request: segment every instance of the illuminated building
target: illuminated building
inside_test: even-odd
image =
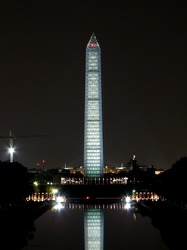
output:
[[[102,95],[101,72],[101,50],[96,38],[93,33],[87,45],[86,50],[86,58],[85,81],[85,105],[84,128],[84,171],[85,177],[90,178],[88,179],[98,178],[102,177],[104,172],[103,145],[103,135],[102,112]]]
[[[162,169],[156,169],[155,171],[155,175],[157,175],[163,173],[165,171]]]

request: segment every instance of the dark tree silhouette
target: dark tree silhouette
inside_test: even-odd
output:
[[[20,163],[16,162],[11,163],[9,162],[0,162],[0,203],[1,207],[4,206],[15,204],[17,204],[23,201],[29,194],[30,186],[28,176],[27,168],[21,165]]]
[[[187,193],[186,195],[187,185],[186,177],[187,175],[187,157],[182,157],[182,158],[178,160],[172,165],[171,169],[166,170],[165,172],[159,175],[158,175],[156,183],[156,191],[161,195],[170,201],[175,203],[179,205],[182,205],[187,203]]]

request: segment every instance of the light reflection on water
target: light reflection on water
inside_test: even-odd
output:
[[[106,204],[71,204],[59,203],[57,207],[54,206],[52,209],[40,217],[35,221],[36,231],[34,237],[34,239],[29,241],[27,246],[23,249],[33,250],[37,249],[60,250],[64,249],[75,250],[124,250],[136,250],[140,249],[149,250],[169,250],[162,240],[158,230],[152,226],[150,218],[142,216],[132,204],[124,202],[120,203]]]

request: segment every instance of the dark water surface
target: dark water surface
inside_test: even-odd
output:
[[[52,250],[101,250],[147,250],[167,250],[169,249],[163,241],[159,230],[153,226],[151,220],[148,216],[144,216],[133,207],[127,210],[125,204],[94,205],[70,204],[60,209],[53,208],[34,221],[34,225],[35,231],[25,247],[21,248],[23,250],[35,250],[39,249]]]

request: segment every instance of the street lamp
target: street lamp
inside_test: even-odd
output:
[[[13,147],[10,147],[9,150],[10,158],[10,162],[13,162],[13,155],[15,151]]]

